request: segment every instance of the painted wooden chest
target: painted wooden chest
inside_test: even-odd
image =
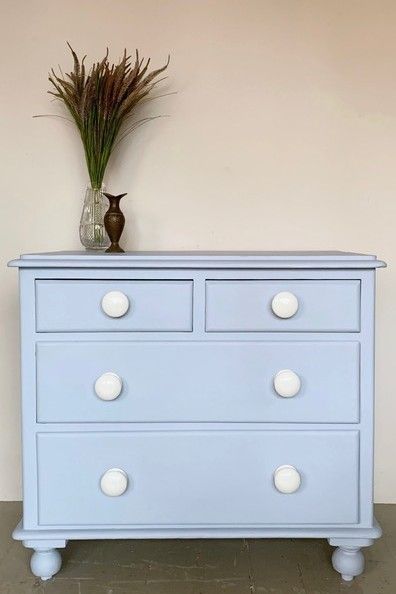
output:
[[[31,563],[32,572],[43,579],[51,578],[61,567],[60,551],[70,539],[281,537],[327,538],[334,547],[333,566],[348,581],[363,571],[364,559],[360,550],[382,534],[373,516],[374,292],[375,269],[384,265],[373,256],[339,252],[149,252],[134,252],[118,255],[74,252],[25,255],[9,264],[20,268],[23,441],[23,517],[13,536],[34,550]]]

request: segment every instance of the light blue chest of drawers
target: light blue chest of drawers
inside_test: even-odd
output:
[[[348,580],[363,572],[364,560],[361,550],[382,533],[373,516],[374,303],[375,269],[384,265],[373,256],[336,252],[193,252],[189,253],[139,252],[117,255],[63,252],[23,256],[9,264],[20,268],[23,438],[23,518],[13,536],[34,550],[30,566],[34,574],[47,580],[61,568],[60,550],[70,539],[290,537],[327,538],[334,547],[333,566]]]

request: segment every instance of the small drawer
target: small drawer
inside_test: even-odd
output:
[[[351,524],[358,522],[358,431],[225,431],[148,431],[117,433],[40,433],[37,438],[38,482],[38,521],[40,526],[110,526],[229,525]]]
[[[206,332],[275,332],[279,331],[294,332],[358,332],[360,328],[360,281],[356,280],[296,280],[286,281],[246,280],[214,281],[206,281]]]
[[[359,421],[360,357],[359,343],[351,341],[275,341],[250,342],[216,341],[160,341],[102,341],[82,342],[38,342],[36,350],[37,380],[37,422],[204,422],[285,422],[350,423]]]
[[[110,331],[160,331],[164,332],[179,331],[192,331],[192,281],[176,281],[172,280],[150,281],[133,280],[129,281],[54,280],[37,280],[36,285],[36,322],[37,332],[79,332]]]

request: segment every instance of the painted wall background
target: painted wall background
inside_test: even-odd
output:
[[[167,0],[88,0],[84,2],[52,0],[1,0],[0,157],[2,192],[1,206],[0,329],[0,500],[20,498],[20,430],[17,273],[5,267],[7,261],[22,252],[79,248],[78,225],[86,177],[82,151],[74,128],[60,119],[32,119],[33,114],[62,113],[46,93],[48,68],[60,64],[64,70],[72,67],[65,40],[92,59],[99,59],[108,44],[112,58],[117,60],[125,46],[152,56],[154,66],[162,64],[170,52],[172,60],[164,90],[178,93],[151,103],[143,113],[170,115],[139,129],[121,148],[108,170],[107,185],[114,193],[128,191],[123,207],[128,220],[124,241],[130,249],[340,249],[375,253],[388,262],[389,268],[378,273],[376,461],[376,501],[396,503],[394,353],[396,311],[396,4],[391,0]]]

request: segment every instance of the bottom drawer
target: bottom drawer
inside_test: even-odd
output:
[[[142,431],[119,433],[42,433],[38,435],[38,523],[43,526],[181,525],[310,524],[345,524],[358,522],[358,477],[359,437],[356,431],[197,431]],[[299,486],[295,492],[286,494],[277,490],[274,480],[276,468],[289,464],[297,471],[286,469],[277,474],[279,486],[283,489]]]

